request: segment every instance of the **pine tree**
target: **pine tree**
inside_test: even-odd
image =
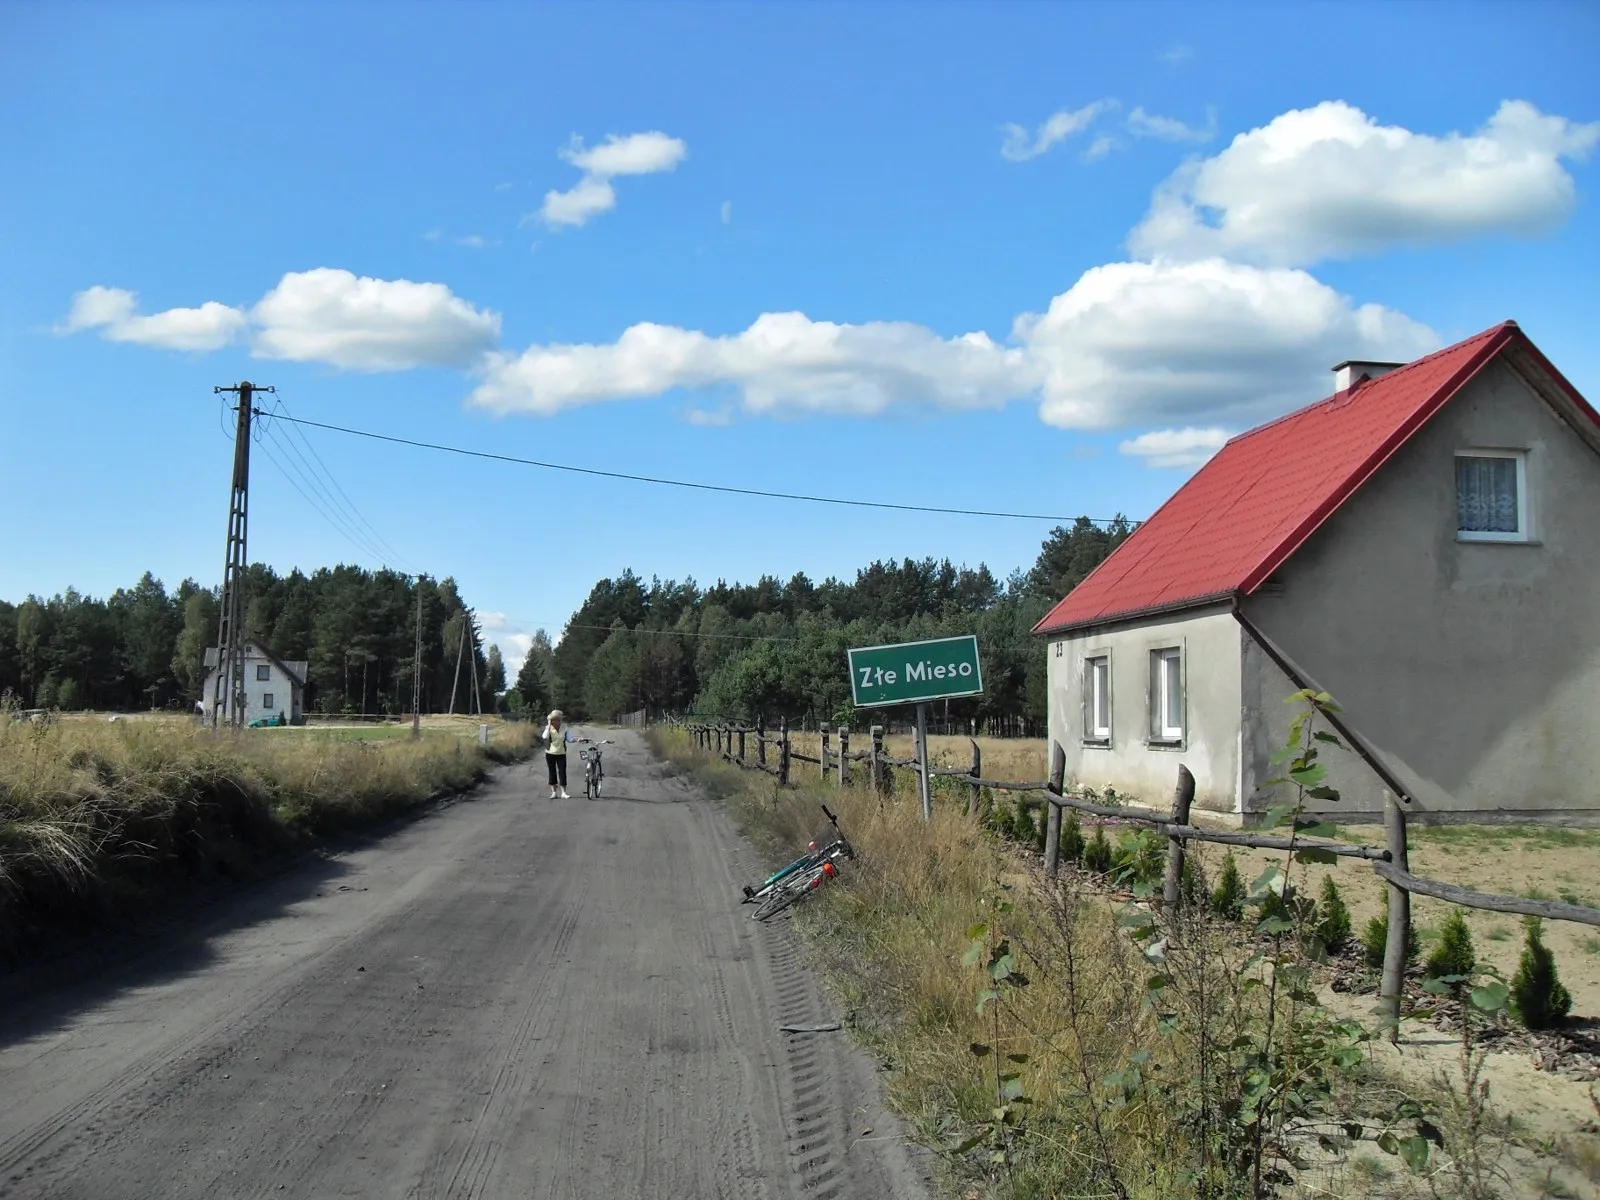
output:
[[[1351,916],[1331,873],[1324,877],[1318,902],[1319,918],[1316,928],[1316,936],[1330,954],[1336,954],[1348,943],[1352,930]]]
[[[1246,892],[1233,853],[1229,852],[1226,856],[1217,886],[1212,896],[1212,911],[1231,921],[1239,921],[1242,917]]]
[[[1570,1011],[1572,1000],[1569,990],[1560,982],[1552,951],[1542,943],[1541,922],[1536,918],[1530,917],[1525,920],[1526,937],[1518,968],[1511,985],[1511,1007],[1514,1014],[1528,1029],[1545,1029],[1561,1023]]]
[[[1441,929],[1439,938],[1426,960],[1424,971],[1427,978],[1440,978],[1448,976],[1470,976],[1476,967],[1475,953],[1469,928],[1460,909],[1454,909],[1446,919]]]
[[[1067,809],[1060,831],[1059,854],[1061,861],[1072,863],[1078,863],[1083,856],[1085,845],[1080,820],[1075,810]]]

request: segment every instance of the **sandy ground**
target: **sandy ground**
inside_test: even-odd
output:
[[[874,1068],[841,1033],[783,1035],[778,1026],[836,1020],[781,921],[759,927],[736,901],[739,883],[757,876],[755,857],[713,805],[651,758],[636,734],[621,730],[609,752],[606,796],[551,803],[529,767],[504,771],[481,793],[188,915],[173,916],[0,980],[0,1196],[113,1199],[143,1197],[531,1197],[572,1200],[672,1197],[780,1200],[787,1197],[926,1197],[927,1166],[882,1105]]]

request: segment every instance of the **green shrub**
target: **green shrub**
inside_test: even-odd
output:
[[[1113,876],[1119,885],[1131,888],[1160,881],[1164,875],[1167,847],[1166,839],[1152,830],[1141,830],[1128,831],[1120,835],[1113,856]]]
[[[1080,861],[1084,853],[1085,841],[1082,832],[1081,823],[1076,811],[1068,809],[1065,813],[1060,832],[1059,849],[1059,856],[1062,861],[1072,863]]]
[[[1086,845],[1082,858],[1083,866],[1088,870],[1103,874],[1109,872],[1112,866],[1113,854],[1112,848],[1105,835],[1104,828],[1097,826],[1093,837]]]
[[[1560,981],[1552,952],[1542,942],[1540,920],[1530,917],[1525,920],[1526,937],[1518,968],[1511,985],[1511,1007],[1515,1016],[1529,1029],[1545,1029],[1562,1022],[1570,1011],[1572,1001],[1570,993]]]
[[[1242,917],[1246,891],[1238,870],[1234,855],[1230,850],[1225,859],[1217,886],[1211,897],[1212,911],[1228,920],[1239,921]]]
[[[1448,976],[1470,976],[1476,968],[1476,959],[1471,934],[1462,911],[1455,908],[1443,923],[1438,940],[1426,960],[1424,971],[1427,978],[1440,978]]]
[[[1315,930],[1316,936],[1329,953],[1337,953],[1348,944],[1352,931],[1351,916],[1331,872],[1323,878],[1318,902],[1319,916]]]
[[[1362,939],[1364,963],[1376,971],[1382,968],[1385,955],[1388,931],[1387,908],[1387,898],[1386,893],[1383,900],[1384,908],[1381,915],[1371,918],[1367,924]],[[1406,962],[1407,966],[1414,964],[1421,952],[1414,921],[1408,930]]]
[[[1012,816],[1010,834],[1015,841],[1023,845],[1034,843],[1036,836],[1035,825],[1031,815],[1020,802],[1015,805]]]
[[[1034,844],[1035,850],[1041,855],[1045,854],[1048,832],[1048,818],[1049,812],[1048,808],[1044,808],[1039,812],[1036,824],[1036,836]]]

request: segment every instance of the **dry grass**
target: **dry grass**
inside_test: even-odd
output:
[[[909,772],[898,772],[900,795],[883,802],[862,788],[819,787],[811,764],[796,764],[797,788],[780,791],[769,778],[720,764],[694,751],[681,730],[654,730],[660,749],[684,763],[732,808],[747,833],[781,862],[817,831],[822,801],[834,808],[861,857],[844,885],[828,887],[795,914],[849,1011],[854,1030],[890,1068],[884,1078],[892,1099],[926,1145],[946,1148],[985,1122],[996,1101],[994,1074],[968,1047],[978,1042],[1029,1058],[1018,1070],[1030,1106],[1026,1135],[1014,1143],[1004,1168],[988,1162],[984,1152],[947,1157],[949,1194],[971,1200],[1093,1196],[1174,1197],[1196,1194],[1179,1175],[1197,1159],[1191,1124],[1196,1048],[1189,1033],[1162,1039],[1142,1001],[1151,969],[1113,919],[1115,902],[1071,871],[1060,889],[1049,888],[1015,846],[986,835],[965,815],[966,788],[943,779],[931,826],[922,825]],[[1249,949],[1231,927],[1208,922],[1176,939],[1168,959],[1180,1007],[1209,1004],[1215,1046],[1260,1029],[1261,991],[1244,987]],[[1337,1085],[1334,1110],[1375,1129],[1375,1115],[1405,1094],[1430,1097],[1447,1113],[1454,1083],[1436,1072],[1453,1061],[1445,1044],[1445,1060],[1377,1061],[1354,1068]],[[1313,1165],[1284,1196],[1428,1196],[1427,1182],[1367,1142],[1351,1155],[1322,1155],[1302,1137]],[[1008,993],[1000,1023],[976,1010],[981,972],[962,963],[974,924],[997,920],[993,900],[1004,884],[1023,899],[1000,921],[1033,983]],[[1043,743],[982,740],[985,776],[1027,780],[1043,775]],[[1493,1124],[1496,1151],[1520,1169],[1510,1195],[1535,1195],[1550,1151],[1512,1145],[1504,1121]],[[1157,1083],[1129,1105],[1111,1105],[1103,1082],[1141,1048],[1153,1049],[1146,1076]],[[1377,887],[1364,871],[1346,889],[1360,928]],[[957,766],[971,753],[965,738],[936,739],[934,754]],[[1446,835],[1437,847],[1421,834],[1422,861],[1459,851],[1460,834]],[[1587,837],[1561,837],[1560,851],[1588,851]],[[815,734],[795,746],[814,754]],[[1534,838],[1509,839],[1533,853]],[[909,755],[909,739],[890,750]]]
[[[227,875],[247,872],[261,857],[303,838],[373,821],[479,779],[490,761],[510,761],[530,748],[535,731],[530,726],[498,725],[488,748],[448,730],[428,731],[421,740],[371,741],[329,737],[307,730],[257,730],[216,734],[183,720],[29,722],[0,716],[0,951],[12,951],[52,929],[86,925],[177,879],[217,871]]]

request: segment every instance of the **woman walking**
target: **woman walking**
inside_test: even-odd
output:
[[[566,789],[567,775],[567,748],[575,740],[569,728],[564,725],[564,714],[559,710],[552,710],[547,719],[547,724],[541,735],[545,748],[551,799],[569,799]]]

